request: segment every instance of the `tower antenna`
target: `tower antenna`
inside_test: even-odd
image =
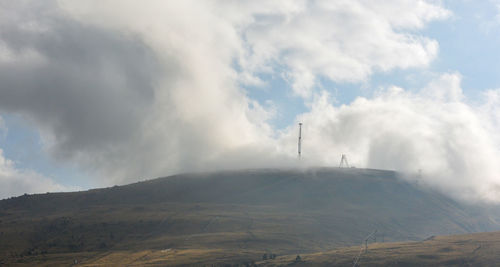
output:
[[[346,155],[344,154],[342,154],[341,159],[339,166],[339,168],[345,167],[349,168],[349,166]]]
[[[302,124],[300,121],[299,125],[299,129],[298,144],[298,157],[300,160],[301,156],[301,138],[302,140],[301,133]]]

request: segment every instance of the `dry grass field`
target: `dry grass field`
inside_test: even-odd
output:
[[[231,266],[261,266],[266,267],[289,266],[353,266],[353,259],[360,255],[358,266],[498,266],[500,262],[500,232],[488,232],[462,235],[444,236],[439,236],[423,241],[380,243],[369,243],[367,252],[360,246],[340,248],[334,250],[305,254],[301,254],[301,260],[296,262],[296,254],[286,255],[279,255],[274,259],[262,260],[261,251],[221,249],[179,249],[145,250],[75,253],[48,254],[43,257],[35,256],[26,257],[20,262],[9,262],[8,265],[17,266],[31,265],[36,266],[71,266],[75,259],[79,262],[74,266]]]
[[[500,266],[500,232],[489,232],[485,233],[479,233],[462,235],[442,236],[434,237],[428,240],[415,242],[381,243],[370,243],[366,252],[358,246],[337,249],[330,251],[301,255],[302,261],[299,262],[295,261],[297,255],[291,255],[279,257],[273,260],[257,262],[258,265],[267,267],[276,266],[353,266],[353,259],[362,251],[358,265],[361,266]]]

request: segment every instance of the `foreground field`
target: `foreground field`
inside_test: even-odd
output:
[[[5,265],[12,266],[68,266],[72,265],[77,266],[172,266],[240,266],[255,266],[255,262],[261,259],[260,251],[244,251],[236,250],[208,249],[166,249],[162,250],[139,250],[127,251],[123,250],[117,251],[97,252],[61,253],[49,254],[42,256],[29,256],[13,261],[4,262]]]
[[[383,243],[369,243],[367,252],[360,246],[341,248],[334,250],[300,255],[301,261],[296,260],[297,255],[277,255],[275,259],[262,260],[261,251],[220,249],[171,249],[157,250],[96,252],[51,254],[43,257],[34,256],[26,257],[21,261],[7,263],[12,266],[23,265],[50,266],[60,265],[95,266],[259,266],[266,267],[289,266],[353,266],[353,260],[359,256],[358,266],[498,266],[500,262],[500,232],[434,237],[424,241]]]

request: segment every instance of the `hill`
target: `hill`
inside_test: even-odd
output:
[[[454,234],[499,230],[500,224],[484,210],[459,203],[439,193],[407,182],[399,178],[397,172],[362,169],[315,168],[306,170],[277,170],[271,169],[185,174],[156,179],[127,185],[79,192],[26,195],[0,201],[0,263],[52,263],[58,259],[66,261],[73,257],[89,261],[105,255],[132,255],[146,251],[176,252],[175,258],[181,259],[181,251],[185,252],[186,263],[201,262],[249,262],[260,258],[264,252],[278,255],[324,251],[357,244],[370,232],[377,229],[379,242],[420,240],[431,235]]]

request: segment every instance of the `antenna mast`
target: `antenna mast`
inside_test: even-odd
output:
[[[301,156],[301,130],[302,124],[300,121],[299,126],[299,130],[298,145],[298,157],[300,160]]]

